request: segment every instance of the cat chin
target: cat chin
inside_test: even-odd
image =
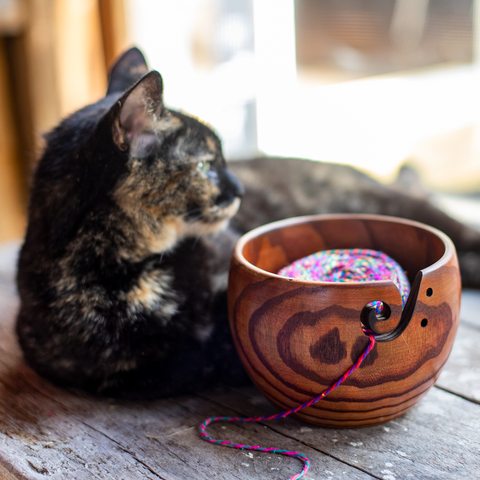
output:
[[[205,215],[208,223],[214,224],[220,222],[228,222],[237,212],[240,206],[241,200],[237,196],[228,206],[224,207],[215,206],[210,208]]]
[[[240,204],[240,198],[235,198],[233,202],[225,207],[214,206],[210,208],[205,212],[201,221],[189,222],[182,217],[170,216],[162,218],[158,223],[159,228],[154,231],[145,223],[136,224],[139,226],[137,233],[138,237],[137,249],[134,251],[123,252],[123,256],[131,259],[138,260],[152,254],[166,252],[172,249],[182,238],[191,237],[199,237],[215,233],[226,228],[230,219],[235,215],[239,208]]]
[[[217,206],[211,207],[204,212],[202,220],[190,223],[186,222],[184,223],[185,227],[183,230],[183,237],[199,237],[217,232],[226,228],[230,220],[237,212],[240,206],[240,198],[235,198],[232,203],[225,207],[221,207]]]
[[[205,220],[199,225],[199,229],[206,234],[214,233],[224,229],[227,227],[230,220],[237,212],[240,206],[240,198],[236,197],[232,203],[225,207],[213,206],[204,215]],[[201,231],[195,233],[195,235],[201,234]]]

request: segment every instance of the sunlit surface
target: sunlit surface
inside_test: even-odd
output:
[[[268,122],[271,128],[259,135],[260,149],[270,155],[290,155],[350,164],[369,170],[381,177],[394,173],[402,161],[406,159],[420,140],[464,127],[478,121],[480,111],[478,88],[480,80],[477,70],[472,66],[463,66],[440,69],[423,73],[413,73],[387,77],[381,77],[318,87],[298,85],[296,91],[291,93],[282,116],[272,114]]]
[[[332,55],[337,67],[331,68],[325,63],[321,68],[298,62],[296,8],[303,3],[292,0],[180,0],[173,1],[129,0],[132,38],[144,51],[151,66],[160,71],[164,79],[166,105],[187,111],[210,123],[221,136],[227,158],[248,158],[258,154],[299,157],[354,165],[384,180],[391,180],[402,163],[417,161],[421,172],[429,175],[433,165],[421,165],[425,144],[431,138],[479,124],[480,75],[473,63],[442,64],[359,79],[359,71],[365,67],[367,56],[354,48],[335,48]],[[434,4],[424,1],[401,0],[397,2],[384,33],[396,56],[390,66],[398,65],[407,50],[421,45],[422,35],[437,35],[445,42],[445,34],[440,27],[448,22],[448,16],[439,17],[438,10],[428,22],[426,10]],[[367,31],[359,22],[379,26],[380,13],[355,11],[351,20],[339,16],[338,4],[325,1],[335,11],[343,34],[352,36],[356,27],[361,42],[380,33]],[[471,22],[462,17],[462,27],[454,31],[455,45],[463,45],[465,59],[471,51]],[[471,186],[480,183],[480,172],[469,177]],[[469,149],[469,166],[480,150]],[[448,170],[458,160],[450,158],[442,166]],[[439,183],[445,183],[442,175],[430,175]],[[430,39],[428,52],[435,52]]]

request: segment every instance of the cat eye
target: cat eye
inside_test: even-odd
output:
[[[197,170],[201,171],[203,173],[207,173],[210,171],[212,162],[208,161],[199,161],[197,164]]]

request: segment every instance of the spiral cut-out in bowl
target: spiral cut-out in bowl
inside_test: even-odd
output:
[[[331,427],[357,427],[379,424],[403,414],[417,402],[434,383],[450,353],[458,326],[460,302],[460,277],[455,249],[450,239],[442,232],[422,224],[397,218],[368,215],[322,215],[290,219],[261,227],[244,235],[237,244],[231,264],[228,294],[230,323],[237,350],[250,377],[267,398],[284,410],[294,407],[319,394],[343,374],[366,348],[368,341],[361,328],[361,322],[376,331],[378,343],[359,368],[338,388],[318,403],[297,413],[296,417],[314,424]],[[275,273],[293,261],[318,251],[338,248],[362,248],[382,251],[396,260],[407,273],[413,288],[403,311],[400,293],[392,281],[338,283],[334,282],[309,282],[282,277]],[[388,319],[383,320],[365,305],[381,300],[391,309]]]

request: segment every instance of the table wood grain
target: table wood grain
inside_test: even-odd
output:
[[[154,479],[175,480],[198,479],[284,479],[301,471],[302,465],[298,460],[277,455],[235,450],[209,444],[198,437],[198,425],[207,417],[214,415],[264,415],[277,411],[253,386],[236,389],[220,388],[191,395],[149,402],[120,402],[109,399],[99,399],[59,388],[37,375],[24,364],[13,330],[18,303],[14,282],[18,244],[0,246],[0,479]],[[212,436],[241,443],[270,446],[303,452],[313,464],[306,478],[312,479],[471,479],[480,478],[480,318],[480,292],[465,291],[459,331],[452,353],[439,380],[422,401],[404,416],[382,425],[359,429],[328,429],[305,424],[290,418],[255,424],[214,424],[207,429]]]

